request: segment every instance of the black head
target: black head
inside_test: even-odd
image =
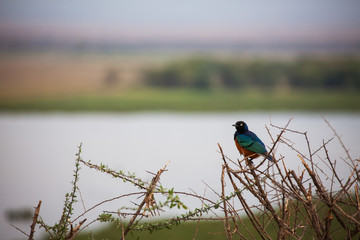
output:
[[[238,132],[243,133],[247,131],[248,131],[248,127],[246,123],[242,121],[239,121],[232,125],[233,126],[234,126]]]

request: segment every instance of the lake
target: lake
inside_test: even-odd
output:
[[[103,163],[114,169],[135,172],[138,177],[149,180],[153,177],[147,171],[155,173],[169,161],[168,170],[162,174],[161,182],[165,187],[204,195],[205,188],[207,198],[216,199],[216,194],[206,187],[206,183],[216,191],[220,191],[221,157],[216,143],[220,143],[226,155],[235,160],[240,157],[233,141],[234,128],[232,124],[239,120],[247,122],[250,130],[254,131],[264,142],[267,147],[271,147],[271,139],[265,127],[269,127],[272,135],[276,137],[280,130],[270,126],[270,122],[278,126],[283,126],[293,117],[289,128],[303,132],[307,131],[312,150],[316,150],[327,140],[333,137],[333,133],[322,117],[326,118],[341,136],[352,157],[357,159],[360,155],[359,141],[360,131],[360,113],[329,113],[285,112],[192,113],[142,112],[140,113],[83,113],[79,114],[65,113],[0,113],[0,159],[1,163],[0,174],[0,239],[24,238],[21,233],[9,226],[4,213],[10,209],[27,208],[36,206],[39,200],[43,201],[40,214],[47,223],[52,224],[61,216],[65,193],[71,191],[71,184],[77,148],[82,142],[82,157],[85,161],[90,160],[94,163]],[[103,200],[138,190],[129,185],[81,165],[79,186],[85,207],[88,208]],[[283,146],[276,149],[275,157],[284,156],[288,167],[297,170],[301,164],[293,151]],[[347,156],[335,138],[328,145],[329,153],[334,160]],[[307,146],[303,137],[292,133],[284,133],[293,142],[295,147],[306,153]],[[134,206],[127,200],[113,201],[95,212],[93,216],[105,209],[115,211],[123,205]],[[202,202],[192,199],[185,199],[191,208],[200,207]],[[83,211],[82,203],[76,203],[75,216]],[[29,223],[15,223],[18,226],[25,226],[24,230],[29,233]],[[345,178],[348,172],[341,172]],[[89,215],[88,222],[93,215]]]

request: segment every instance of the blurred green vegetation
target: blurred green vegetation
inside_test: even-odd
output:
[[[0,111],[231,111],[254,110],[293,110],[316,111],[320,110],[349,111],[360,111],[360,59],[356,57],[336,57],[332,58],[328,57],[305,57],[288,60],[258,58],[260,59],[242,59],[213,57],[201,58],[182,58],[172,62],[167,61],[156,66],[151,65],[146,68],[134,68],[134,75],[140,77],[133,86],[131,80],[126,87],[116,85],[117,72],[112,70],[108,73],[98,89],[84,91],[80,88],[64,95],[60,90],[52,95],[35,94],[22,97],[2,97],[0,103]],[[39,90],[42,85],[46,86],[47,81],[39,86]],[[86,75],[84,82],[90,76]]]
[[[155,239],[170,239],[174,240],[193,239],[196,231],[197,226],[197,222],[187,222],[189,223],[184,223],[170,229],[164,229],[150,233],[146,231],[140,231],[142,232],[134,231],[126,236],[126,239],[130,240],[137,239],[144,239],[148,240]],[[202,221],[199,225],[196,239],[203,239],[216,240],[225,239],[223,223],[220,221],[214,221],[210,222]],[[92,232],[94,239],[121,239],[121,229],[117,228],[115,224],[113,224]],[[91,235],[87,233],[82,233],[75,238],[78,240],[83,240],[92,239]]]
[[[144,73],[145,82],[150,86],[166,88],[180,88],[178,87],[201,89],[219,88],[230,89],[263,89],[269,91],[288,88],[298,90],[335,90],[339,91],[352,90],[360,91],[360,61],[356,59],[341,58],[329,59],[302,58],[292,61],[278,61],[262,60],[244,61],[238,60],[224,61],[203,58],[205,59],[192,59],[185,61],[176,62],[159,69],[150,69]]]
[[[349,111],[360,111],[360,94],[355,91],[326,91],[318,90],[282,92],[284,91],[272,92],[256,90],[215,90],[177,89],[165,89],[143,88],[141,89],[135,89],[113,94],[104,94],[82,95],[62,97],[35,98],[14,100],[4,100],[0,102],[0,110],[5,111],[123,111],[127,112],[132,111],[231,111],[254,110],[295,110],[316,111],[320,110]]]
[[[222,239],[226,239],[224,227],[224,223],[221,221],[191,221],[180,224],[169,229],[162,229],[151,233],[148,231],[133,231],[125,238],[130,240],[135,239],[157,240],[164,239],[180,240],[185,239],[194,239],[196,233],[196,239],[207,239],[211,240]],[[109,224],[87,233],[83,232],[76,237],[77,240],[98,239],[121,239],[121,228],[114,224]],[[261,239],[261,237],[256,230],[247,216],[242,216],[242,223],[238,223],[239,231],[246,239]],[[306,209],[296,210],[292,208],[289,221],[290,226],[296,222],[303,222],[303,224],[310,225],[310,220],[305,210]],[[341,226],[337,219],[333,217],[330,227],[330,234],[335,239],[346,239],[347,233]],[[266,231],[272,239],[277,239],[277,224],[269,222],[271,223],[266,226]],[[328,214],[327,209],[323,203],[317,205],[317,211],[320,217],[324,217]],[[303,238],[306,239],[312,239],[316,235],[313,229],[310,231],[305,231]],[[351,212],[356,211],[355,207],[347,207],[344,205],[340,204],[345,212]],[[266,223],[268,219],[265,214],[259,214],[258,221]],[[232,221],[230,221],[231,229],[234,231],[235,227]],[[301,235],[303,229],[297,229],[298,234]],[[233,235],[236,239],[237,233],[233,232]],[[359,233],[353,237],[359,237]]]

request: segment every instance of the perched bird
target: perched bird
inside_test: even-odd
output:
[[[233,125],[236,129],[237,130],[234,135],[234,138],[236,146],[240,153],[241,154],[246,158],[248,158],[251,162],[251,160],[260,156],[264,156],[265,157],[268,153],[263,142],[258,138],[256,134],[250,131],[249,131],[248,127],[246,123],[242,121],[238,121]],[[267,159],[271,161],[274,161],[273,157],[269,155]]]

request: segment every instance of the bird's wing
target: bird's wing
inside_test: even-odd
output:
[[[240,146],[246,149],[247,150],[257,153],[263,154],[266,153],[266,149],[264,145],[261,141],[256,141],[258,140],[254,139],[247,135],[243,134],[240,134],[236,136],[236,139]]]

